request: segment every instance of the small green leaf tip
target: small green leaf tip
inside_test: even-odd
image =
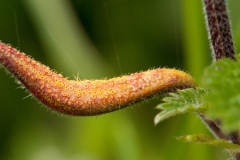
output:
[[[0,64],[16,78],[27,89],[40,101],[46,106],[61,113],[71,115],[80,115],[84,116],[97,115],[121,109],[132,104],[160,94],[179,89],[189,88],[195,86],[195,82],[193,78],[185,72],[173,69],[159,68],[155,69],[114,78],[106,80],[85,80],[79,81],[69,80],[51,70],[50,68],[34,60],[23,53],[18,51],[10,46],[0,42]]]
[[[197,143],[202,144],[206,144],[212,146],[218,147],[229,150],[229,151],[234,152],[239,152],[240,150],[240,145],[234,144],[228,141],[229,140],[221,139],[217,139],[207,136],[209,135],[199,134],[195,134],[191,135],[186,135],[178,137],[176,139],[183,142]]]
[[[209,104],[209,108],[207,114],[210,118],[220,120],[223,129],[227,132],[231,132],[236,130],[240,130],[240,89],[238,88],[240,85],[240,55],[236,55],[237,61],[235,61],[225,58],[219,60],[205,70],[203,78],[203,86],[211,90],[211,92],[207,95],[205,99]]]
[[[208,91],[202,88],[198,88],[194,89],[195,88],[188,88],[190,89],[178,90],[177,89],[177,93],[169,93],[169,96],[163,98],[163,103],[160,104],[156,107],[162,111],[156,115],[154,121],[155,124],[157,124],[162,121],[173,116],[175,116],[179,114],[183,114],[187,112],[193,112],[202,113],[206,111],[207,106],[204,102],[203,99],[203,95],[204,95],[208,93]]]

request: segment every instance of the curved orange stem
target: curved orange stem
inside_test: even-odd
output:
[[[84,80],[80,81],[68,80],[61,75],[54,72],[47,67],[29,57],[8,45],[0,42],[0,63],[13,75],[40,101],[45,105],[50,108],[61,113],[71,115],[80,115],[85,116],[102,114],[123,108],[127,106],[158,94],[185,88],[194,87],[195,85],[193,78],[184,72],[173,69],[160,68],[152,70],[114,78],[106,80]]]

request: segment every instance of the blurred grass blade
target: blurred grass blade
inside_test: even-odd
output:
[[[44,45],[52,60],[56,66],[59,66],[58,70],[59,69],[65,73],[69,73],[71,77],[73,72],[75,74],[80,72],[80,77],[89,78],[98,78],[104,74],[109,73],[109,69],[104,62],[98,55],[96,50],[92,44],[91,44],[80,23],[77,19],[70,5],[70,2],[66,1],[50,0],[52,1],[44,0],[26,0],[25,3],[26,7],[30,14],[33,22],[38,32],[38,35],[41,39],[43,45]]]

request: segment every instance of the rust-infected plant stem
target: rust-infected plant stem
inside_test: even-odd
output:
[[[130,75],[118,77],[106,80],[84,80],[80,81],[68,80],[61,75],[54,72],[47,67],[15,49],[1,42],[0,43],[0,63],[13,75],[20,81],[22,85],[30,91],[37,99],[50,108],[61,113],[71,115],[80,115],[84,116],[97,115],[117,110],[151,97],[155,95],[186,88],[193,87],[195,86],[195,82],[191,76],[181,71],[173,69],[159,68],[143,72],[135,73]]]

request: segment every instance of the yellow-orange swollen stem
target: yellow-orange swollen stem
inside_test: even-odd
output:
[[[49,67],[45,66],[22,53],[12,47],[0,42],[0,64],[13,75],[40,101],[45,105],[50,108],[61,113],[71,115],[80,115],[84,116],[97,115],[113,111],[127,106],[158,94],[185,88],[194,87],[195,85],[193,78],[184,72],[173,69],[160,68],[152,70],[114,78],[106,80],[85,80],[79,81],[69,80],[65,78],[60,74],[58,74],[49,69]]]

